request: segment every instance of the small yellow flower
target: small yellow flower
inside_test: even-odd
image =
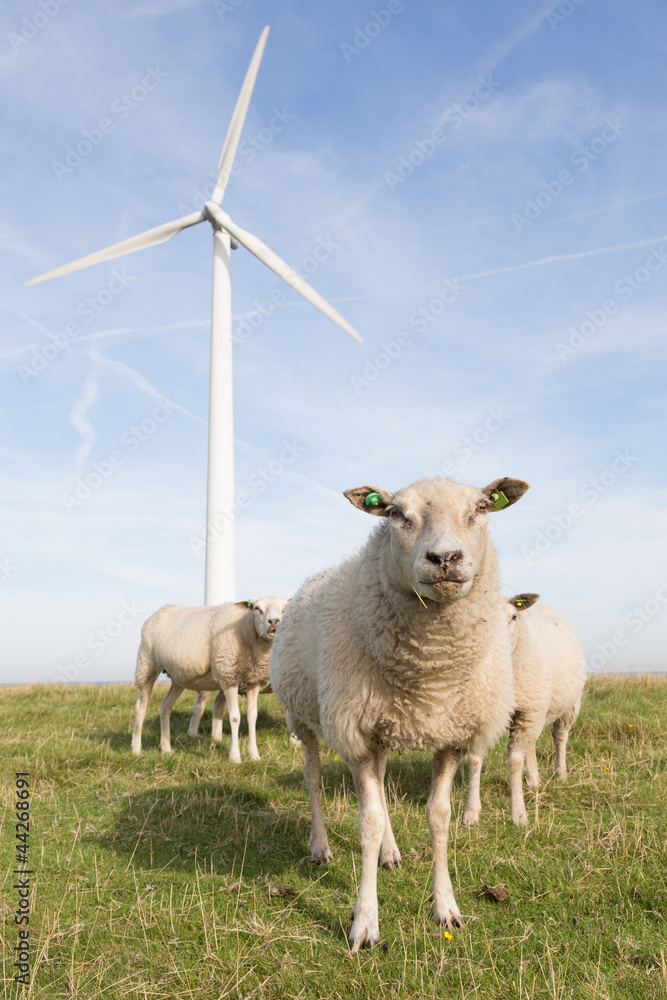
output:
[[[453,939],[453,935],[448,931],[444,931],[444,936],[447,940],[451,940]]]
[[[336,761],[340,761],[340,757],[339,756],[335,756],[334,759]]]
[[[628,724],[629,728],[634,728],[633,725],[634,724]]]

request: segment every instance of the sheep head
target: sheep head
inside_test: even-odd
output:
[[[255,628],[257,636],[271,641],[274,637],[288,601],[289,600],[271,596],[251,601],[244,601],[236,602],[237,608],[252,610]]]
[[[529,489],[529,484],[521,480],[506,478],[496,480],[482,489],[438,477],[418,481],[392,494],[376,486],[366,485],[347,490],[343,493],[353,505],[368,513],[388,519],[391,556],[396,582],[405,589],[437,602],[453,601],[466,596],[472,588],[477,574],[482,572],[488,544],[487,524],[488,514],[514,504]]]

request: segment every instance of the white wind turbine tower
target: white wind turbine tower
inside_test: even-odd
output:
[[[210,200],[202,210],[152,229],[41,275],[25,283],[33,284],[135,251],[165,242],[182,230],[206,220],[213,226],[213,283],[211,333],[206,551],[205,604],[215,604],[235,599],[234,469],[233,428],[231,290],[230,277],[230,244],[241,244],[342,329],[360,342],[362,338],[347,321],[291,268],[258,238],[237,226],[220,207],[230,174],[269,30],[265,27],[257,44],[236,104],[220,158],[216,185]],[[209,530],[219,512],[225,512],[229,519],[228,527],[222,531]]]

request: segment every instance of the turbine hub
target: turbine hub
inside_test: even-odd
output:
[[[220,223],[216,220],[215,215],[219,208],[219,207],[215,202],[209,201],[204,206],[202,210],[206,218],[212,225],[215,230],[222,231],[223,228]]]

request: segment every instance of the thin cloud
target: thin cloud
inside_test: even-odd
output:
[[[14,348],[1,353],[0,354],[0,359],[11,357],[25,352],[32,349],[36,349],[38,345],[34,344],[28,344],[20,347]]]
[[[47,335],[51,335],[51,331],[45,326],[20,310],[4,301],[0,300],[0,307],[4,308],[9,312],[23,320],[30,325],[39,330]]]
[[[212,0],[145,0],[142,3],[122,13],[123,17],[127,18],[150,17],[156,17],[207,4]]]
[[[561,262],[593,257],[598,255],[640,248],[657,244],[667,242],[667,234],[659,237],[572,253],[553,255],[518,264],[492,268],[467,274],[454,276],[445,276],[437,282],[433,282],[425,285],[394,289],[380,292],[333,299],[331,301],[337,303],[385,297],[391,295],[408,293],[427,290],[440,287],[444,281],[469,281]]]
[[[160,393],[148,380],[133,368],[118,361],[104,356],[94,348],[90,348],[87,352],[90,358],[98,364],[109,368],[128,380],[137,388],[163,403],[202,424],[208,423],[194,414],[186,408]]]
[[[492,48],[476,65],[476,70],[483,75],[491,72],[504,62],[512,52],[531,36],[542,24],[557,5],[555,4],[539,11],[524,23],[511,31]]]
[[[86,335],[77,338],[77,342],[100,340],[116,336],[138,335],[151,334],[181,329],[187,329],[195,327],[206,327],[210,326],[210,318],[203,320],[185,320],[159,326],[151,327],[127,327],[115,328]]]
[[[91,451],[96,439],[95,430],[88,417],[89,412],[98,400],[99,396],[99,385],[96,371],[85,380],[81,395],[74,403],[70,412],[70,422],[81,437],[81,441],[75,457],[75,467],[78,474],[82,471],[85,461]]]
[[[517,265],[512,265],[485,270],[448,279],[462,281],[497,275],[560,262],[581,259],[614,252],[644,247],[667,241],[667,236],[663,235],[659,237],[585,251],[573,253],[553,255]]]
[[[587,211],[574,214],[549,221],[547,225],[552,226],[606,212],[626,207],[643,202],[656,199],[667,195],[667,190],[662,191],[619,202],[612,203]]]

